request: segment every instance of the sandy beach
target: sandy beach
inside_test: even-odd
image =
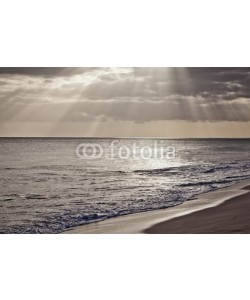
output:
[[[157,234],[172,233],[182,233],[213,234],[217,233],[221,234],[226,233],[250,233],[250,185],[243,188],[246,192],[245,194],[235,197],[227,201],[216,207],[206,209],[184,216],[172,219],[171,220],[159,223],[145,230],[145,233]]]
[[[165,209],[128,215],[109,219],[103,221],[81,226],[66,230],[62,233],[73,234],[93,234],[102,233],[109,234],[122,233],[126,234],[137,233],[149,233],[153,234],[176,233],[250,233],[250,180],[244,180],[226,188],[219,189],[215,191],[199,195],[196,199],[189,201],[177,206]]]

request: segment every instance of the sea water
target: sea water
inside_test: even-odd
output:
[[[68,228],[122,215],[165,208],[177,205],[194,198],[199,194],[230,185],[237,181],[250,178],[250,139],[122,139],[52,138],[0,138],[0,233],[58,233]]]

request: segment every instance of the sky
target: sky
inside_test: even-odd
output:
[[[217,137],[227,138],[234,137],[245,138],[250,137],[250,68],[138,68],[119,67],[115,68],[0,68],[0,136],[5,137],[35,136],[42,137],[62,136],[69,137],[140,137],[203,138]]]

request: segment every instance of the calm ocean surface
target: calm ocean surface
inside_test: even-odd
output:
[[[0,233],[58,233],[67,228],[121,215],[169,207],[180,204],[184,201],[192,199],[198,194],[230,185],[239,180],[250,178],[250,139],[209,140],[203,139],[190,140],[146,139],[118,139],[34,138],[0,138]],[[102,153],[98,152],[99,159],[80,159],[76,152],[78,144],[97,144]],[[91,147],[86,149],[87,153],[91,156]]]

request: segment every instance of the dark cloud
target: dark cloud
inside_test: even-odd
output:
[[[250,121],[250,68],[116,68],[0,68],[0,121],[12,120],[21,121],[58,121],[83,122],[104,121],[108,119],[131,121],[140,123],[161,120],[210,121]]]
[[[12,75],[17,75],[38,76],[46,77],[63,76],[71,76],[74,74],[80,74],[94,70],[95,68],[75,68],[69,67],[71,68],[61,67],[22,67],[18,68],[14,67],[10,68],[4,67],[5,68],[0,68],[0,75],[2,74],[7,75],[5,74]]]

